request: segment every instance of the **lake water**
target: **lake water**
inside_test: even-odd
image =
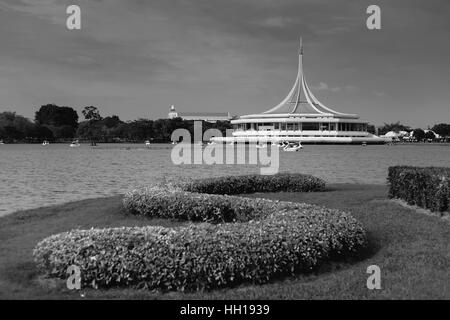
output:
[[[57,144],[48,146],[15,144],[17,145],[0,145],[0,216],[20,210],[62,203],[76,200],[121,194],[133,188],[168,179],[176,179],[180,177],[206,177],[232,174],[259,173],[259,168],[255,165],[174,165],[171,160],[172,145],[153,145],[149,148],[134,144],[102,144],[96,147],[83,145],[79,148],[71,148],[67,145]],[[387,169],[391,165],[448,166],[450,162],[450,145],[407,145],[392,146],[376,145],[363,147],[356,145],[307,145],[299,152],[280,152],[280,172],[310,173],[324,179],[330,183],[359,183],[382,184],[386,183]]]

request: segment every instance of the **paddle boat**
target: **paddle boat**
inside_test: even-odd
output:
[[[260,149],[264,148],[267,148],[267,144],[265,143],[262,144],[258,143],[257,145],[256,143],[256,148],[262,148]]]
[[[148,148],[151,144],[151,143],[148,139],[146,142],[145,140],[145,144]]]
[[[42,145],[45,146],[50,145],[50,143],[46,140],[44,141],[43,141]]]
[[[302,143],[297,143],[299,144],[286,144],[283,149],[284,151],[289,152],[296,152],[303,148],[304,147],[300,144]]]
[[[74,140],[70,145],[70,147],[74,148],[76,147],[80,147],[80,144],[78,140]]]
[[[276,147],[283,148],[287,145],[287,142],[285,141],[282,141],[278,142],[272,142],[271,145]]]

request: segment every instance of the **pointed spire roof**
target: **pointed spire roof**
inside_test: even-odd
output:
[[[282,114],[295,115],[299,114],[304,115],[330,116],[343,117],[348,117],[357,118],[357,115],[347,114],[338,112],[322,104],[311,92],[306,82],[303,69],[303,45],[302,38],[300,38],[299,56],[297,77],[291,90],[284,100],[276,106],[265,112],[262,114]]]

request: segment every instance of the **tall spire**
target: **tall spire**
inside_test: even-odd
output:
[[[303,48],[302,37],[300,37],[300,55],[303,55]]]
[[[352,115],[344,114],[333,110],[322,104],[311,92],[306,82],[303,70],[303,44],[302,37],[300,37],[300,44],[298,62],[298,70],[295,82],[291,90],[284,100],[276,106],[265,112],[265,114],[309,114],[333,116],[334,115],[339,115],[354,116]]]

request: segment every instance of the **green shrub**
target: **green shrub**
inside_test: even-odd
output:
[[[190,291],[216,288],[244,283],[265,283],[278,276],[292,275],[298,272],[310,271],[325,261],[337,256],[345,256],[356,254],[366,243],[365,232],[359,223],[348,214],[340,211],[309,205],[284,202],[272,202],[274,210],[263,218],[241,223],[209,224],[192,224],[186,227],[170,228],[148,226],[144,227],[82,230],[76,230],[52,236],[39,242],[33,253],[38,266],[50,277],[67,278],[66,270],[71,265],[78,265],[81,270],[82,284],[89,287],[134,286],[139,288]]]
[[[450,168],[427,167],[423,168],[417,167],[399,166],[389,167],[388,180],[390,185],[389,194],[389,198],[397,198],[405,200],[409,205],[415,205],[438,212],[443,212],[449,210],[450,196]]]
[[[255,175],[230,176],[192,180],[178,185],[179,188],[185,191],[198,193],[230,195],[255,193],[260,192],[306,192],[321,191],[325,189],[325,182],[321,179],[310,175],[298,174],[278,174],[270,176],[253,174]]]
[[[256,217],[260,217],[274,211],[277,207],[275,202],[265,199],[253,199],[235,196],[214,195],[186,192],[174,189],[165,189],[158,187],[150,187],[131,191],[124,196],[123,203],[128,212],[132,214],[151,217],[166,218],[178,220],[187,220],[201,222],[219,223],[224,222],[244,222]]]
[[[250,199],[227,195],[234,194],[241,194],[259,192],[276,192],[280,191],[297,192],[319,191],[325,189],[325,181],[309,175],[295,174],[279,174],[273,176],[251,175],[201,179],[178,183],[169,187],[151,187],[134,190],[126,194],[123,201],[124,206],[131,214],[174,219],[217,223],[224,222],[237,222],[247,221],[251,218],[261,216],[266,212],[271,211],[272,202],[262,199]]]
[[[323,190],[325,185],[322,180],[310,176],[296,175],[278,175],[270,177],[246,176],[198,180],[164,187],[152,187],[131,191],[124,196],[123,204],[130,213],[148,216],[213,223],[191,224],[186,227],[169,228],[159,227],[147,227],[77,230],[52,236],[38,243],[33,254],[38,265],[48,277],[66,278],[66,269],[72,265],[80,266],[83,286],[100,287],[123,286],[133,285],[139,288],[189,291],[224,287],[246,282],[264,283],[278,276],[290,275],[303,271],[309,271],[319,266],[322,262],[337,257],[345,257],[355,254],[366,245],[366,235],[361,225],[347,213],[305,204],[254,198],[245,198],[223,194],[284,191],[308,191]]]

